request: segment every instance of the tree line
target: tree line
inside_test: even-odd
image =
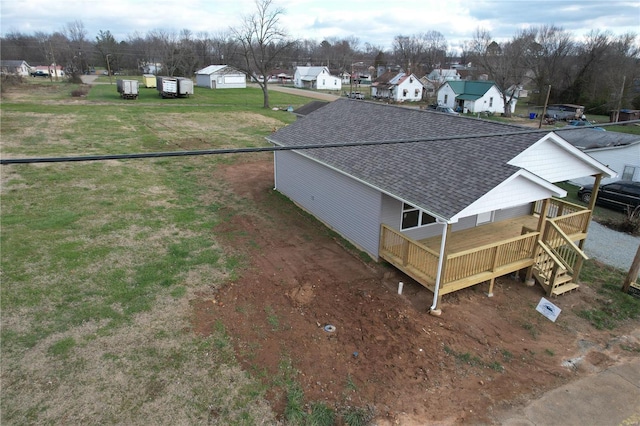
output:
[[[163,75],[191,76],[199,69],[212,64],[232,65],[257,79],[265,95],[265,107],[269,106],[266,77],[276,70],[292,72],[296,66],[320,65],[327,66],[335,72],[384,68],[400,69],[413,73],[420,78],[437,68],[449,68],[453,63],[470,64],[468,71],[473,79],[485,77],[495,82],[505,95],[505,101],[518,93],[513,89],[523,86],[530,91],[529,100],[537,105],[544,104],[548,93],[551,103],[572,103],[585,105],[588,113],[605,114],[616,108],[640,108],[640,45],[637,34],[614,35],[608,31],[594,30],[578,41],[573,34],[559,26],[548,25],[522,30],[506,41],[497,42],[488,31],[479,28],[458,55],[451,52],[446,38],[440,33],[432,30],[417,34],[395,36],[390,49],[361,42],[357,37],[329,38],[322,40],[292,39],[281,25],[279,19],[285,12],[270,0],[256,0],[254,12],[242,17],[240,24],[224,32],[213,34],[185,29],[178,32],[158,29],[142,34],[137,31],[118,41],[109,30],[100,30],[94,40],[88,37],[88,32],[81,21],[70,22],[52,34],[37,32],[30,34],[11,32],[0,39],[2,59],[20,59],[32,64],[58,64],[63,66],[71,79],[79,79],[79,75],[99,66],[132,74],[140,73],[146,65],[161,64]]]

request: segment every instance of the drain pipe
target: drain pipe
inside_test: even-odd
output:
[[[444,262],[446,241],[448,225],[448,223],[444,221],[443,227],[440,250],[437,273],[436,278],[436,286],[435,284],[433,303],[429,310],[430,315],[439,316],[441,315],[441,310],[436,308],[438,299],[440,286],[440,282],[442,277],[442,271]]]

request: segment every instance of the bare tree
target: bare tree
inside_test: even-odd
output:
[[[293,45],[294,41],[289,40],[287,33],[280,25],[279,18],[285,11],[275,6],[271,0],[255,0],[256,10],[253,14],[244,16],[240,27],[230,29],[239,47],[239,52],[241,56],[238,67],[250,77],[255,76],[258,84],[263,91],[264,103],[264,108],[269,108],[268,79],[269,73],[277,64],[283,53]]]
[[[532,49],[535,45],[529,32],[523,31],[501,45],[493,40],[489,32],[478,28],[472,43],[472,51],[479,65],[485,70],[501,92],[504,105],[504,116],[511,117],[511,103],[518,93],[517,88],[521,86],[528,70],[526,58],[530,57]]]

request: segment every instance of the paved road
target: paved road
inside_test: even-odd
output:
[[[310,90],[301,89],[283,86],[275,84],[271,84],[267,86],[269,90],[287,93],[295,95],[307,97],[320,100],[333,101],[340,98],[340,94],[332,94],[317,92]]]

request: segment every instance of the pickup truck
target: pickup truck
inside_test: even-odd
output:
[[[37,70],[29,74],[33,77],[49,77],[49,73],[41,70]]]

